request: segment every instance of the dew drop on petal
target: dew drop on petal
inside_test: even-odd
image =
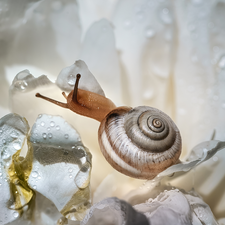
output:
[[[90,181],[90,169],[91,171],[90,165],[89,163],[85,163],[81,168],[77,175],[76,176],[74,181],[78,188],[82,189],[87,187],[89,185]]]
[[[73,176],[70,174],[69,177],[71,180]]]
[[[151,28],[147,28],[145,34],[146,38],[150,38],[149,39],[154,37],[155,35],[155,30]]]
[[[48,133],[48,136],[51,140],[52,136],[52,133]]]
[[[52,129],[49,127],[46,129],[49,131]]]
[[[60,126],[58,124],[56,127],[56,130],[60,130]]]
[[[42,136],[45,140],[47,138],[47,134],[45,133],[43,133]]]
[[[42,120],[41,125],[43,128],[45,125],[45,124]]]
[[[221,57],[220,58],[218,62],[218,67],[221,69],[225,69],[225,55],[224,55]]]
[[[35,178],[38,177],[38,172],[34,171],[31,173],[31,176]]]
[[[6,144],[6,140],[4,138],[2,141],[3,144]]]
[[[51,121],[50,124],[51,127],[54,127],[55,126],[55,122],[53,121]]]
[[[131,29],[132,28],[132,24],[131,21],[127,20],[125,20],[123,24],[124,28],[127,29]]]
[[[65,139],[68,139],[70,137],[68,136],[70,135],[66,134],[64,135]]]
[[[3,131],[0,129],[0,135],[1,135]]]
[[[68,84],[72,86],[74,86],[76,80],[76,76],[74,74],[70,74],[68,77]]]
[[[14,87],[18,90],[23,91],[27,88],[28,84],[24,81],[19,80],[14,83]]]
[[[70,173],[74,172],[73,171],[72,168],[69,168],[68,171]]]
[[[14,144],[13,142],[13,146],[16,150],[20,150],[21,146],[20,143],[16,142]]]
[[[42,114],[39,114],[38,117],[41,118],[42,116]]]
[[[172,18],[168,9],[166,8],[164,8],[160,13],[160,17],[162,22],[166,24],[171,24],[172,22]]]
[[[37,188],[37,186],[35,185],[33,185],[33,189],[36,190]]]
[[[18,212],[14,212],[13,215],[14,218],[18,218],[19,217],[19,213]]]

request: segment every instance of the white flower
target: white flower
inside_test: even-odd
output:
[[[65,3],[61,1],[44,0],[29,4],[25,1],[20,4],[1,2],[2,13],[0,30],[1,36],[1,61],[0,66],[1,72],[0,117],[9,112],[8,107],[8,88],[14,77],[18,72],[27,68],[33,74],[37,76],[43,73],[54,81],[61,69],[80,59],[85,61],[87,65],[105,91],[106,96],[113,100],[117,105],[149,105],[160,109],[169,114],[175,121],[181,132],[183,140],[183,159],[187,159],[192,148],[197,144],[203,141],[209,141],[213,135],[215,140],[224,140],[225,108],[224,77],[225,69],[224,62],[225,46],[223,41],[224,37],[224,2],[219,0],[211,1],[194,0],[190,1],[122,1],[98,1],[79,0],[76,5],[72,0]],[[112,194],[125,199],[129,192],[140,186],[143,182],[128,178],[113,171],[99,152],[97,140],[97,133],[98,123],[59,109],[55,106],[51,106],[43,101],[39,103],[33,97],[36,91],[22,95],[14,97],[14,109],[18,110],[22,116],[29,114],[29,123],[32,124],[39,113],[61,114],[68,121],[73,123],[80,134],[85,144],[93,154],[93,162],[92,191],[96,197],[95,191],[97,187],[103,187],[103,179],[108,180],[114,179],[116,185],[108,187],[110,194],[102,193],[107,197]],[[172,185],[188,190],[194,187],[197,191],[210,206],[217,219],[223,218],[224,200],[224,176],[223,167],[225,156],[224,152],[219,152],[211,159],[196,168],[194,172],[173,178]],[[61,90],[49,82],[48,91],[41,92],[62,102]],[[98,21],[104,17],[109,20],[110,24],[105,20]],[[120,185],[121,180],[125,182]],[[23,107],[20,101],[24,102]]]

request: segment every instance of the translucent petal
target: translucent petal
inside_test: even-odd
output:
[[[114,197],[115,198],[108,198],[101,201],[92,206],[88,213],[85,217],[81,223],[81,225],[112,225],[110,224],[117,225],[135,225],[139,224],[143,225],[147,225],[149,224],[146,218],[143,214],[139,213],[135,210],[133,208],[131,205],[124,201]]]
[[[171,225],[175,224],[180,225],[187,225],[192,224],[191,217],[192,211],[188,201],[183,194],[178,190],[173,190],[169,191],[165,190],[165,191],[160,193],[155,199],[149,199],[148,202],[140,204],[141,205],[135,205],[134,208],[140,212],[144,213],[148,218],[152,225],[166,224]]]
[[[187,225],[191,224],[195,225],[206,224],[218,225],[208,205],[193,191],[189,193],[182,192],[177,189],[173,190],[165,190],[158,195],[155,199],[151,198],[145,203],[140,204],[133,207],[140,212],[145,214],[151,224],[154,225],[166,224],[171,225],[175,224],[180,225]]]
[[[20,152],[24,144],[24,142],[29,130],[29,126],[26,120],[18,115],[12,113],[7,115],[0,120],[0,147],[1,151],[0,166],[0,209],[0,224],[5,224],[13,221],[19,218],[23,211],[23,207],[29,203],[34,193],[29,188],[24,177],[24,173],[29,174],[30,170],[29,165],[21,165],[20,158]]]
[[[28,180],[28,183],[30,187],[43,195],[54,203],[59,211],[67,218],[73,220],[81,220],[84,215],[86,210],[90,205],[90,188],[89,188],[91,164],[91,155],[87,148],[84,147],[82,143],[79,135],[76,130],[72,127],[60,116],[52,116],[43,114],[38,117],[32,128],[29,138],[29,154],[33,155],[32,170]],[[81,181],[77,184],[76,177],[79,176]]]
[[[170,167],[159,174],[158,175],[157,177],[162,177],[170,175],[177,172],[187,172],[196,166],[205,161],[206,161],[216,154],[216,152],[221,150],[225,148],[225,142],[217,141],[210,141],[201,143],[192,149],[192,154],[199,155],[199,152],[201,152],[200,158],[196,159],[190,161],[177,164]]]
[[[89,70],[85,62],[81,60],[77,60],[74,64],[63,69],[62,69],[57,78],[56,83],[62,90],[70,92],[74,89],[75,82],[76,80],[76,76],[77,74],[81,74],[81,78],[79,82],[79,88],[85,90],[86,90],[105,96],[103,91],[99,84],[93,75]]]
[[[117,6],[113,14],[112,20],[115,30],[116,46],[120,54],[122,73],[123,89],[126,89],[126,95],[128,95],[129,105],[150,105],[170,113],[171,107],[173,103],[172,95],[172,89],[170,85],[171,79],[171,72],[175,58],[175,44],[174,40],[176,29],[174,18],[175,10],[171,1],[144,1],[138,2],[134,0],[130,1],[118,1]]]

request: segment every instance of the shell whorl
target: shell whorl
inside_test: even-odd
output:
[[[110,164],[117,170],[129,176],[142,179],[153,179],[159,173],[178,161],[181,151],[181,141],[180,132],[170,117],[161,111],[151,107],[141,106],[132,109],[128,107],[120,107],[110,112],[102,122],[99,128],[99,142],[102,153]]]

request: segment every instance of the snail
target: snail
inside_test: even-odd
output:
[[[74,90],[70,92],[68,96],[63,92],[63,96],[67,99],[67,103],[63,103],[49,98],[37,93],[36,96],[51,102],[65,108],[67,108],[78,114],[89,117],[101,122],[98,132],[98,139],[101,150],[107,161],[118,171],[133,178],[146,179],[152,179],[158,175],[161,172],[172,165],[178,163],[181,152],[181,138],[180,133],[177,127],[170,117],[161,111],[155,108],[147,106],[141,106],[134,108],[124,106],[120,107],[116,107],[114,103],[109,99],[100,95],[86,90],[78,89],[78,85],[81,75],[77,74]]]

